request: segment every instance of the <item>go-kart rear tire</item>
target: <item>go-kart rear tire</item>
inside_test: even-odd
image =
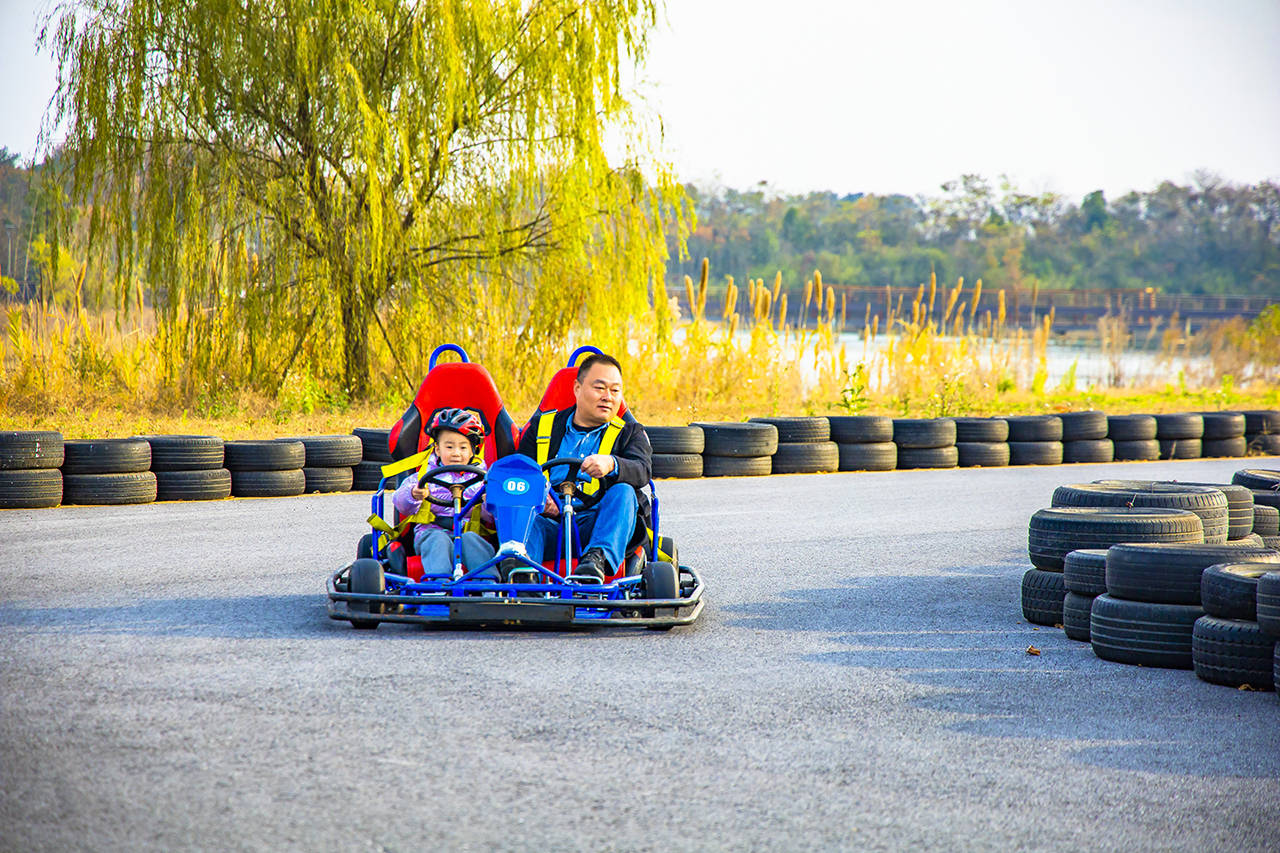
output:
[[[364,594],[381,594],[385,592],[385,576],[381,565],[374,559],[357,559],[351,566],[348,576],[348,588],[350,592]],[[365,612],[373,614],[383,613],[383,604],[375,602],[352,601],[349,608],[354,612]],[[379,622],[372,620],[351,619],[352,628],[366,630],[377,629]]]
[[[362,536],[358,542],[356,550],[356,559],[373,559],[372,541],[373,533],[367,533]]]

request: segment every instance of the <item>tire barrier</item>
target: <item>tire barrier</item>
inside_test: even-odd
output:
[[[834,416],[829,418],[831,440],[837,444],[838,471],[891,471],[897,468],[898,447],[893,441],[893,419],[886,416]]]
[[[1057,626],[1062,624],[1064,600],[1067,593],[1061,572],[1045,571],[1033,568],[1026,571],[1023,576],[1021,591],[1022,610],[1025,619],[1029,622],[1042,625]]]
[[[225,467],[231,471],[232,495],[239,497],[273,497],[302,495],[306,489],[306,477],[303,470],[306,458],[306,448],[300,440],[247,440],[225,442]]]
[[[1268,505],[1254,504],[1254,524],[1251,532],[1255,533],[1265,538],[1269,537],[1280,536],[1280,509]]]
[[[1037,415],[1008,418],[1010,465],[1049,465],[1062,464],[1064,457],[1063,439],[1064,433],[1063,421],[1058,416]]]
[[[151,449],[148,441],[141,438],[73,440],[63,442],[65,454],[62,469],[62,503],[67,504],[94,505],[122,505],[148,503],[156,501],[158,491],[157,478],[151,471]]]
[[[704,433],[703,476],[756,476],[767,475],[772,472],[772,458],[779,445],[779,432],[776,424],[759,422],[735,422],[731,423],[696,423],[690,425],[700,428]]]
[[[305,493],[330,493],[351,491],[354,481],[353,468],[363,461],[363,442],[353,434],[342,435],[310,436],[276,439],[283,442],[293,441],[300,442],[304,448],[303,476]]]
[[[62,435],[55,431],[0,431],[0,508],[16,508],[29,509],[55,507],[63,501],[63,480],[60,468],[64,460],[65,448]]]
[[[1010,464],[1011,456],[1009,445],[1009,422],[1002,418],[956,418],[956,443],[958,466],[963,467],[1003,467]]]
[[[219,500],[231,495],[231,474],[224,466],[225,451],[223,438],[215,436],[187,435],[144,435],[137,438],[147,441],[151,449],[151,471],[155,474],[157,486],[156,501]]]
[[[959,464],[959,454],[956,445],[957,426],[952,418],[922,419],[900,418],[894,420],[894,443],[898,446],[897,469],[957,468]]]
[[[1230,537],[1228,497],[1221,490],[1205,486],[1135,481],[1104,481],[1059,486],[1052,495],[1051,506],[1104,507],[1160,507],[1190,510],[1201,518],[1205,543],[1225,543]]]

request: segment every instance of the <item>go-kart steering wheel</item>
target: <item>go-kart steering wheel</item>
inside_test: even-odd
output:
[[[420,488],[425,489],[428,484],[441,486],[451,491],[456,487],[463,491],[484,479],[487,473],[485,469],[478,466],[466,464],[436,466],[426,471],[420,476],[418,484]],[[435,505],[445,507],[453,507],[453,501],[432,497],[428,489],[424,499]],[[443,475],[458,473],[472,475],[455,482],[444,479]]]
[[[586,500],[589,496],[581,489],[582,478],[592,479],[580,471],[584,458],[580,457],[557,457],[542,464],[541,468],[544,472],[548,472],[553,468],[563,465],[568,466],[565,479],[558,483],[552,484],[552,491],[564,498],[567,485],[573,487],[570,496],[576,498],[580,501]]]

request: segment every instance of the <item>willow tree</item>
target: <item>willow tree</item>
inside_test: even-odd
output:
[[[89,236],[99,259],[113,271],[119,305],[136,305],[145,286],[157,309],[166,356],[184,385],[229,373],[271,388],[302,354],[362,398],[371,391],[370,345],[396,337],[383,315],[413,299],[447,312],[501,298],[509,333],[551,334],[635,309],[662,268],[664,217],[679,216],[680,191],[663,168],[638,171],[634,117],[620,82],[630,64],[643,62],[655,0],[83,0],[56,6],[41,38],[59,60],[59,84],[49,122],[65,124],[76,197],[90,212]],[[625,144],[621,164],[610,162],[607,136],[616,127]]]

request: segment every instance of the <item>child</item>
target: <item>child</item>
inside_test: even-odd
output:
[[[427,431],[435,447],[421,470],[404,481],[394,493],[393,504],[403,518],[422,512],[426,496],[448,501],[449,506],[426,503],[434,517],[429,523],[416,523],[414,531],[414,548],[421,560],[424,575],[447,575],[454,572],[452,491],[437,484],[427,484],[426,489],[419,487],[419,476],[430,469],[444,465],[470,464],[485,468],[479,453],[486,431],[477,415],[464,409],[451,408],[437,411],[428,424]],[[463,563],[468,572],[493,557],[495,550],[478,532],[466,531],[461,534],[461,548]],[[463,505],[482,489],[483,482],[476,482],[463,492]],[[446,473],[440,477],[450,482],[460,482],[473,475],[462,473]],[[497,566],[476,579],[498,579]],[[480,505],[481,522],[492,525],[492,517]]]

